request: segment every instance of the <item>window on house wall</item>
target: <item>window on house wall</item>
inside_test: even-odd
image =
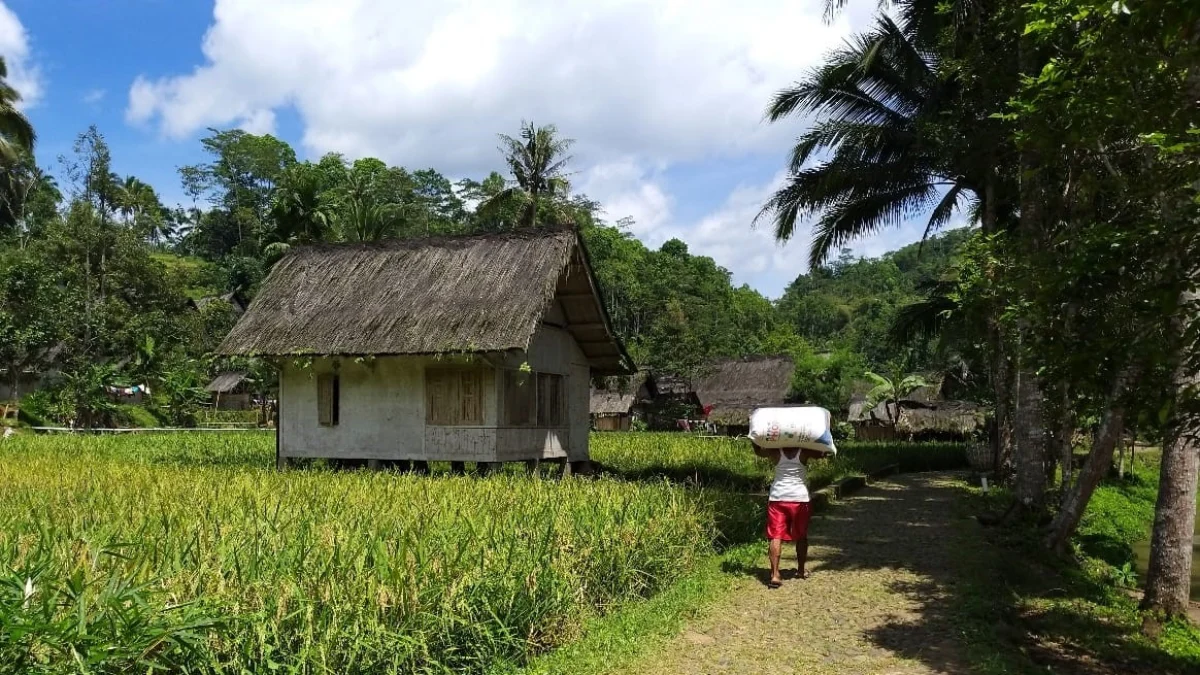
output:
[[[504,374],[503,387],[502,426],[533,426],[536,420],[536,380],[533,372],[514,370],[505,370]]]
[[[537,373],[537,427],[555,427],[562,426],[565,417],[564,412],[564,379],[562,375],[546,373]]]
[[[565,418],[565,393],[564,376],[556,374],[513,370],[504,372],[502,413],[501,422],[502,426],[529,427],[554,427],[563,426]]]
[[[486,372],[481,369],[460,369],[441,368],[426,370],[426,422],[431,425],[444,426],[467,426],[484,424],[483,406],[485,379]]]
[[[318,374],[317,379],[317,391],[318,423],[323,426],[335,426],[339,423],[340,393],[340,377],[335,374]]]

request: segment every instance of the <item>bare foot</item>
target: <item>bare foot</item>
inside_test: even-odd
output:
[[[782,584],[782,580],[779,576],[775,576],[770,579],[767,584],[768,588],[775,589],[780,588]]]

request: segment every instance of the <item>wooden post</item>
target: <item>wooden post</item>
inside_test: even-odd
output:
[[[485,477],[501,471],[503,466],[503,462],[477,462],[478,472],[481,477]]]
[[[538,475],[540,467],[540,459],[530,459],[525,461],[526,469],[527,474],[532,476]]]

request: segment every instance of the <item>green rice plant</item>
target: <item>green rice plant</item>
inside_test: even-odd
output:
[[[0,570],[38,570],[45,580],[87,579],[89,588],[120,582],[151,590],[174,606],[199,601],[231,621],[204,629],[203,649],[187,664],[193,671],[238,672],[290,671],[344,673],[483,671],[493,661],[518,661],[575,637],[584,619],[636,598],[651,596],[712,552],[716,521],[698,494],[670,484],[603,480],[553,481],[507,473],[493,478],[404,476],[377,472],[277,471],[271,468],[272,438],[254,434],[198,434],[127,437],[24,437],[5,441],[0,471]],[[46,625],[74,616],[69,603],[54,603]],[[48,658],[69,670],[65,656],[50,649]]]
[[[17,436],[0,444],[0,612],[0,659],[34,672],[358,673],[483,672],[498,663],[517,663],[576,638],[589,618],[659,592],[723,546],[758,538],[770,465],[753,456],[746,441],[637,433],[593,435],[593,456],[604,470],[592,480],[553,480],[513,470],[482,479],[436,471],[432,477],[367,471],[274,470],[274,434],[246,432],[121,436]],[[951,447],[846,444],[837,459],[816,461],[810,469],[815,485],[891,463],[944,469],[963,449]],[[28,578],[38,590],[27,609],[23,583]]]
[[[591,453],[593,458],[605,471],[629,479],[664,478],[680,483],[764,492],[769,485],[773,471],[769,462],[754,455],[749,441],[745,439],[699,437],[676,433],[602,433],[592,435]],[[809,464],[810,487],[818,489],[847,476],[871,473],[888,466],[895,466],[901,471],[927,471],[966,468],[966,445],[955,443],[882,442],[844,442],[838,444],[839,452],[834,458],[815,460]]]

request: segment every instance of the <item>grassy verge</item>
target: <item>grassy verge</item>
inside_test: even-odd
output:
[[[731,590],[741,575],[728,573],[730,561],[750,561],[762,556],[764,547],[757,544],[743,544],[726,550],[723,555],[711,556],[665,591],[647,600],[630,604],[608,616],[593,618],[586,626],[579,640],[533,660],[524,669],[502,664],[491,672],[495,675],[518,673],[525,675],[600,675],[629,667],[641,657],[680,633],[686,625],[715,601]]]
[[[1092,498],[1073,543],[1074,557],[1066,561],[1047,554],[1034,530],[1000,528],[985,530],[995,556],[990,567],[991,579],[973,579],[963,590],[964,618],[973,631],[976,649],[1002,657],[979,671],[987,673],[1083,672],[1114,673],[1200,673],[1200,629],[1184,621],[1171,622],[1156,641],[1142,635],[1142,615],[1136,607],[1141,594],[1134,590],[1133,545],[1144,537],[1152,523],[1159,468],[1151,461],[1123,480],[1111,477],[1102,484]],[[986,498],[973,489],[969,509],[973,513],[997,509],[1009,496],[996,490]]]
[[[760,494],[768,488],[772,473],[771,464],[754,456],[747,440],[698,438],[668,433],[594,434],[592,455],[605,473],[640,480],[674,480],[697,488],[717,518],[720,554],[710,557],[661,594],[647,600],[632,603],[610,615],[595,618],[587,624],[579,640],[536,659],[522,669],[506,666],[496,669],[496,673],[520,672],[524,675],[595,675],[622,670],[680,633],[689,622],[725,596],[766,553],[761,534],[765,515],[765,497]],[[844,478],[867,474],[892,464],[904,471],[955,469],[966,466],[964,445],[949,443],[841,443],[838,458],[811,463],[809,477],[815,490]],[[992,658],[981,651],[980,659]]]

